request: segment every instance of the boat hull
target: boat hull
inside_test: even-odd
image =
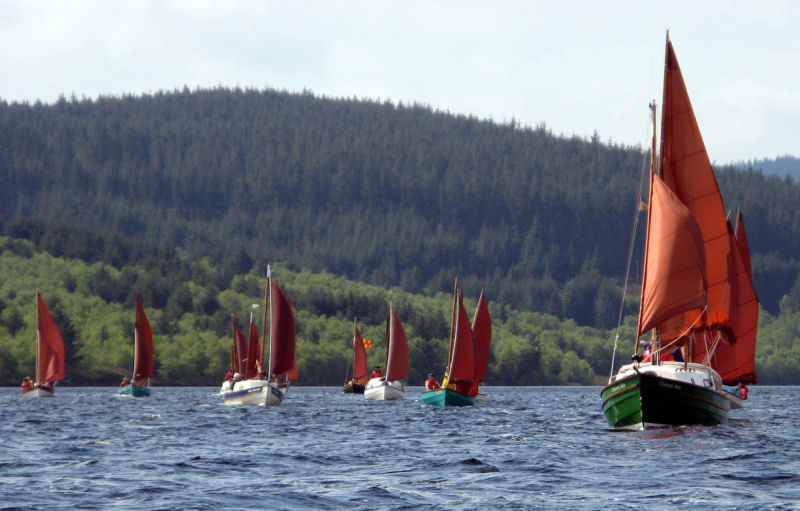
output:
[[[364,394],[365,389],[365,385],[357,383],[348,383],[343,386],[343,392],[350,394]]]
[[[377,378],[373,378],[368,381],[364,391],[365,398],[368,400],[400,400],[404,399],[404,388],[401,381],[393,381],[387,382]]]
[[[724,390],[715,388],[713,375],[717,375],[707,368],[699,369],[693,374],[680,374],[680,367],[684,364],[675,364],[666,371],[655,369],[663,366],[644,367],[624,375],[602,389],[603,409],[609,428],[617,430],[636,430],[683,425],[717,425],[727,423],[732,403]]]
[[[219,392],[223,399],[223,404],[228,405],[250,405],[277,406],[281,405],[288,388],[266,380],[253,379],[240,381],[235,383],[233,389],[229,389],[226,381]]]
[[[149,386],[141,386],[132,384],[118,389],[118,395],[124,396],[137,397],[149,397],[151,392]]]
[[[30,390],[22,390],[22,397],[30,397],[32,398],[37,397],[54,397],[54,388],[47,389],[47,388],[37,386]]]
[[[422,394],[420,398],[421,402],[426,405],[439,406],[470,406],[475,404],[475,398],[471,396],[457,392],[451,389],[441,389],[427,391]]]

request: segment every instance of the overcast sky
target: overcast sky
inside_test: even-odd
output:
[[[423,104],[442,111],[507,122],[513,119],[530,127],[544,123],[556,134],[589,137],[596,131],[602,140],[629,145],[648,145],[648,101],[661,99],[665,35],[669,31],[712,162],[723,163],[800,153],[800,2],[761,0],[612,1],[590,0],[500,1],[372,0],[356,1],[92,0],[46,1],[0,0],[0,98],[9,102],[55,101],[60,95],[94,99],[101,95],[141,94],[184,88],[228,86],[295,91],[309,90],[318,95]]]

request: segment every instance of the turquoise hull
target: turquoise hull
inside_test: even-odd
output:
[[[122,387],[118,389],[118,395],[126,396],[139,397],[146,397],[150,396],[150,388],[146,386],[128,385],[129,386]]]
[[[436,389],[438,390],[427,391],[422,394],[420,399],[423,404],[434,406],[469,406],[474,405],[475,399],[468,395],[457,392],[451,389]]]

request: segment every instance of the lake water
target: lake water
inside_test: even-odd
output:
[[[800,505],[800,418],[796,387],[753,387],[745,409],[733,412],[728,426],[688,427],[642,432],[608,432],[601,412],[600,387],[486,387],[487,403],[468,408],[429,408],[418,403],[422,387],[408,387],[405,401],[373,402],[332,387],[292,388],[282,407],[224,407],[214,388],[153,388],[152,398],[118,398],[114,388],[58,388],[54,399],[22,399],[17,388],[0,388],[0,509],[288,509],[406,510],[453,509],[797,509]]]

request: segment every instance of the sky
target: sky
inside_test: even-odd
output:
[[[668,29],[711,160],[718,164],[800,154],[800,2],[767,0],[681,1],[524,0],[520,1],[352,0],[233,1],[217,0],[0,0],[0,99],[7,102],[55,102],[60,96],[95,99],[100,96],[138,95],[186,88],[234,87],[312,92],[319,96],[426,105],[435,110],[532,127],[544,125],[556,135],[590,137],[596,133],[602,141],[631,146],[649,146],[649,101],[661,101],[665,39]]]

